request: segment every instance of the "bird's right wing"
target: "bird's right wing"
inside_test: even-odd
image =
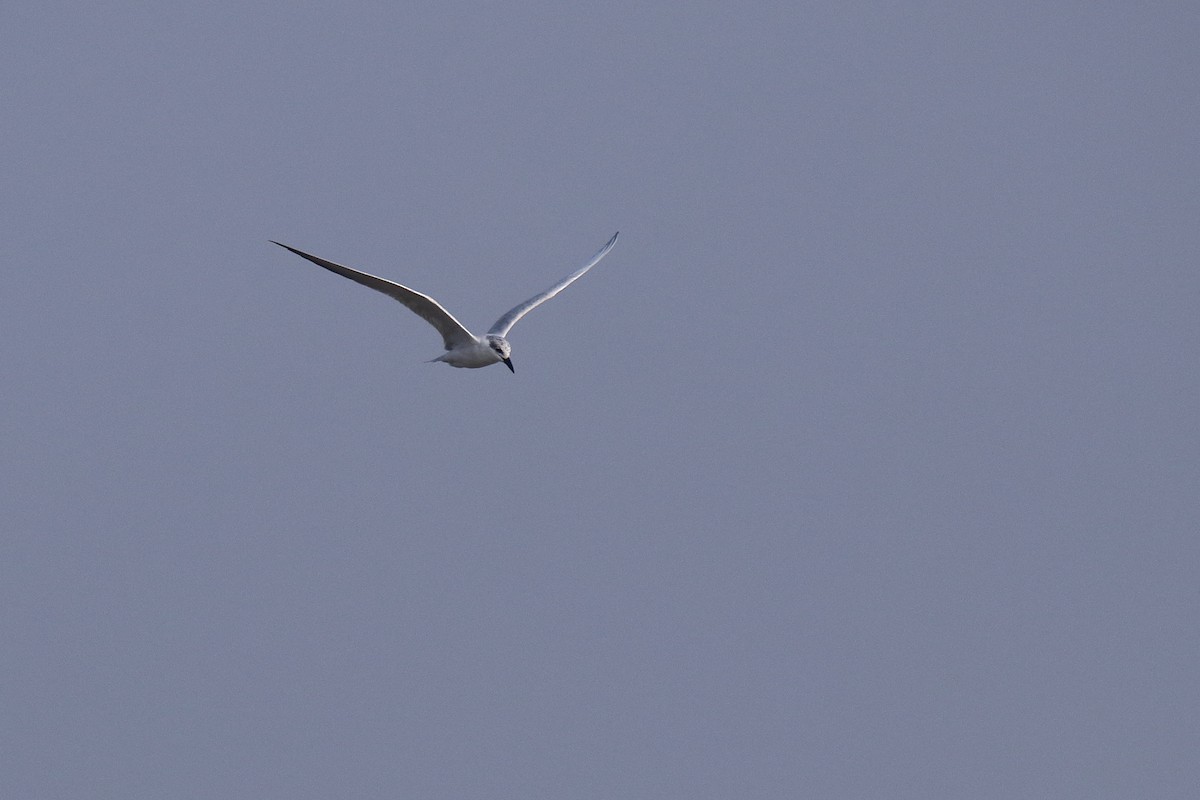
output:
[[[604,257],[616,243],[619,231],[581,268],[564,278],[544,292],[540,293],[511,309],[495,322],[489,331],[489,334],[506,336],[513,325],[531,310],[553,297],[584,274]]]
[[[474,336],[433,298],[396,283],[328,261],[272,240],[276,244],[330,271],[394,298],[435,327],[442,336],[446,350],[474,340]]]

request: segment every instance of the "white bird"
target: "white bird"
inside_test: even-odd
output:
[[[276,244],[330,271],[394,298],[431,324],[442,335],[446,352],[432,360],[463,368],[479,368],[502,362],[515,373],[510,357],[511,346],[505,337],[514,324],[530,311],[555,295],[580,277],[603,258],[616,243],[619,231],[582,267],[549,288],[514,307],[499,318],[484,336],[475,336],[433,298],[399,284],[328,261],[272,240]]]

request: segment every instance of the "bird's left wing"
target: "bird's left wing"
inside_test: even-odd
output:
[[[435,327],[443,337],[445,349],[449,350],[457,346],[474,340],[473,335],[434,299],[399,284],[328,261],[272,240],[276,244],[330,271],[394,298]]]
[[[603,258],[612,248],[616,243],[619,233],[618,231],[590,260],[586,265],[560,281],[547,290],[527,300],[505,313],[490,329],[488,333],[504,337],[517,321],[534,308],[551,298],[580,277]]]

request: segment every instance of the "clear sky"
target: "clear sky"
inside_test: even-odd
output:
[[[1200,7],[1193,3],[262,3],[9,2],[0,11],[0,213],[5,281],[0,296],[0,796],[7,798],[1190,798],[1200,783],[1200,323]],[[594,270],[512,330],[514,373],[423,363],[441,352],[439,335],[404,307],[268,244],[270,238],[433,294],[476,331],[581,263],[619,229],[620,243]]]

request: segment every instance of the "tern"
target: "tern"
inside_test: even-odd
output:
[[[506,336],[515,323],[533,309],[553,297],[584,274],[604,257],[616,243],[619,231],[582,267],[544,291],[515,306],[500,317],[483,337],[474,335],[432,297],[391,281],[334,263],[273,240],[270,241],[332,272],[394,298],[432,325],[442,336],[446,352],[430,361],[444,363],[461,368],[479,368],[502,362],[515,373],[510,357],[511,348]]]

